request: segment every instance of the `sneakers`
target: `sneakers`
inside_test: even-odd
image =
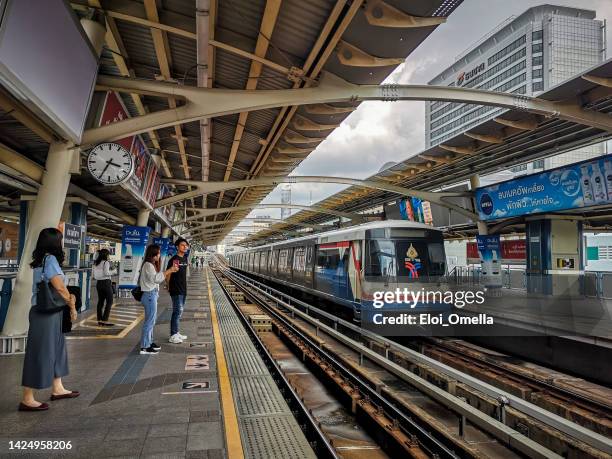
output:
[[[147,348],[142,348],[140,349],[140,353],[141,355],[150,354],[158,354],[159,352],[160,351],[155,349],[151,346]]]
[[[157,345],[156,343],[152,343],[150,347],[157,351],[161,350],[161,346]]]
[[[180,332],[178,333],[177,334],[181,340],[186,340],[188,337],[186,335],[182,335]]]
[[[183,341],[178,333],[169,337],[169,342],[173,344],[181,344]]]

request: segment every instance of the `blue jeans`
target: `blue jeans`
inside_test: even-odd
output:
[[[141,301],[145,310],[145,316],[142,328],[141,343],[141,348],[147,348],[151,346],[153,342],[153,330],[156,322],[157,310],[157,304],[159,295],[159,291],[157,289],[143,293]]]
[[[172,316],[171,317],[170,336],[171,336],[179,332],[179,323],[182,315],[185,302],[185,295],[174,295],[176,296],[171,296],[173,308]]]

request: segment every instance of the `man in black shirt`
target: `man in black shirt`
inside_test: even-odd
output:
[[[175,243],[177,254],[172,257],[168,262],[167,269],[170,269],[174,265],[179,268],[178,272],[172,273],[166,276],[166,280],[173,305],[173,311],[170,324],[170,335],[169,342],[175,344],[181,344],[188,336],[180,334],[179,327],[187,293],[187,283],[186,276],[187,272],[188,260],[186,253],[189,248],[188,242],[182,238],[178,238]]]

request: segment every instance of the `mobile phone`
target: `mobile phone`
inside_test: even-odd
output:
[[[179,260],[175,260],[173,261],[174,267],[179,268],[180,266],[180,262]]]

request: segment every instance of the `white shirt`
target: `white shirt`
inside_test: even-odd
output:
[[[118,272],[116,270],[110,269],[110,261],[106,260],[97,265],[94,265],[93,270],[93,276],[95,280],[108,280],[112,278],[110,277]]]
[[[140,287],[143,292],[147,292],[159,289],[159,284],[165,280],[165,276],[163,271],[157,272],[153,264],[149,262],[145,262],[141,270],[140,277]]]

